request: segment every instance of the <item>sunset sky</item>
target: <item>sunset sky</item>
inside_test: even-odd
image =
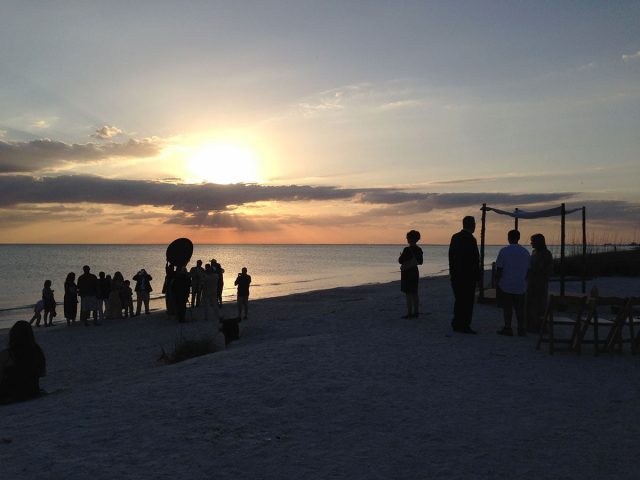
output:
[[[505,209],[539,210],[565,203],[570,207],[586,205],[590,236],[596,241],[640,241],[640,2],[634,1],[284,1],[0,1],[0,243],[164,243],[184,235],[199,243],[402,243],[407,229],[421,230],[424,243],[447,243],[465,214],[479,216],[482,203]],[[559,220],[521,222],[525,236],[542,230],[551,242],[559,240]],[[489,213],[489,242],[503,243],[510,220]],[[578,235],[579,215],[569,221],[569,235]]]

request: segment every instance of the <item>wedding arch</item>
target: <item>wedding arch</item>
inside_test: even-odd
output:
[[[567,209],[564,203],[557,207],[539,211],[527,211],[517,208],[512,212],[490,207],[484,202],[481,209],[482,213],[481,236],[480,260],[481,266],[484,272],[484,257],[486,225],[486,216],[487,212],[491,211],[501,215],[505,215],[514,218],[515,224],[514,228],[518,230],[520,219],[535,219],[559,216],[561,221],[560,268],[560,295],[565,295],[565,257],[566,235],[566,216],[573,213],[580,211],[582,212],[582,262],[581,291],[585,294],[586,286],[586,207],[584,206],[572,209]],[[481,276],[479,288],[479,301],[484,301],[484,278]]]

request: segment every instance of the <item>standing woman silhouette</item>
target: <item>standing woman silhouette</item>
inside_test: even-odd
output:
[[[421,236],[417,230],[412,230],[406,233],[406,239],[409,245],[403,249],[398,261],[401,265],[401,291],[405,293],[406,298],[407,312],[402,318],[416,318],[419,314],[419,299],[418,294],[419,272],[418,265],[423,265],[423,250],[415,244],[420,240]]]

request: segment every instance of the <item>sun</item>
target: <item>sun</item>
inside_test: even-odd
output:
[[[189,181],[196,182],[203,182],[223,184],[242,183],[255,183],[260,181],[259,174],[259,164],[256,153],[251,147],[239,143],[228,141],[216,141],[189,148],[186,154],[186,173]]]

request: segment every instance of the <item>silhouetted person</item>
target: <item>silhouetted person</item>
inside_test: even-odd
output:
[[[75,281],[75,272],[69,272],[65,280],[64,287],[64,315],[68,326],[75,322],[77,314],[78,296],[78,290]]]
[[[54,297],[54,292],[51,288],[52,283],[51,280],[46,280],[44,283],[44,287],[42,293],[43,304],[44,318],[44,326],[47,327],[52,325],[53,319],[56,315],[56,301]],[[36,326],[39,326],[39,320],[36,324]]]
[[[189,298],[190,284],[190,278],[185,266],[177,270],[172,276],[171,289],[172,296],[174,303],[175,312],[179,323],[185,322],[186,304]]]
[[[551,252],[547,248],[544,235],[538,233],[531,236],[531,245],[533,249],[530,260],[529,272],[527,280],[527,290],[525,302],[527,331],[534,333],[539,333],[547,305],[548,297],[548,287],[549,279],[553,271],[553,260]]]
[[[94,274],[90,273],[90,267],[86,265],[83,268],[83,274],[79,276],[77,285],[79,294],[81,298],[81,305],[80,320],[86,325],[88,325],[89,312],[93,312],[94,323],[98,325],[98,291],[98,279]]]
[[[216,272],[218,276],[217,295],[217,299],[219,307],[222,307],[222,295],[224,284],[224,275],[223,275],[225,271],[222,267],[216,260],[217,259],[212,259],[211,262],[212,267]]]
[[[475,334],[471,327],[476,284],[479,279],[481,272],[477,242],[473,234],[475,230],[475,219],[471,216],[465,216],[463,220],[463,229],[452,236],[448,252],[450,280],[455,299],[453,320],[452,325],[453,330],[457,332]]]
[[[208,321],[209,311],[212,308],[214,320],[218,320],[219,316],[217,297],[218,276],[210,264],[205,264],[205,272],[203,276],[202,302],[204,309],[204,319]]]
[[[243,266],[241,273],[239,273],[234,283],[237,287],[237,297],[238,313],[238,317],[246,319],[248,318],[248,306],[249,290],[251,282],[251,276],[247,274],[247,268]],[[244,318],[242,313],[244,309]]]
[[[120,298],[122,306],[124,310],[124,318],[132,317],[134,316],[133,299],[133,291],[130,285],[130,280],[125,280],[120,290]]]
[[[108,298],[107,318],[114,319],[122,318],[122,309],[123,305],[121,301],[121,292],[124,282],[124,277],[120,271],[116,271],[110,283],[110,290]]]
[[[40,346],[36,343],[31,325],[25,321],[19,321],[14,324],[9,333],[9,343],[8,348],[0,352],[0,403],[8,403],[27,400],[40,395],[39,378],[46,375],[46,362],[44,354]]]
[[[202,293],[204,278],[203,279],[205,271],[202,265],[202,260],[197,260],[196,265],[190,269],[191,289],[192,293],[191,298],[191,305],[196,307],[200,306],[202,297]]]
[[[508,233],[509,246],[500,249],[496,262],[497,287],[498,291],[497,298],[503,310],[504,327],[497,333],[501,335],[514,336],[511,324],[514,309],[516,314],[518,336],[526,336],[526,330],[524,312],[524,301],[526,289],[526,280],[530,262],[530,254],[525,248],[518,244],[520,237],[520,231],[511,229]]]
[[[44,302],[42,298],[41,298],[35,303],[34,308],[34,313],[29,323],[33,325],[33,322],[37,320],[38,327],[42,317],[42,312],[44,308]]]
[[[105,316],[105,311],[108,310],[108,300],[111,288],[111,277],[105,276],[105,272],[100,271],[98,275],[98,290],[97,294],[98,304],[98,318],[101,322]]]
[[[423,250],[415,244],[422,238],[417,230],[412,230],[406,233],[406,239],[409,245],[403,250],[398,260],[400,264],[401,274],[401,291],[405,293],[406,299],[407,313],[401,318],[414,318],[419,316],[419,298],[418,294],[419,274],[418,265],[423,265]]]
[[[137,298],[136,316],[140,315],[143,302],[145,309],[145,315],[150,313],[149,307],[150,293],[153,290],[151,284],[152,277],[147,273],[145,269],[141,269],[132,279],[136,281],[135,290]]]

